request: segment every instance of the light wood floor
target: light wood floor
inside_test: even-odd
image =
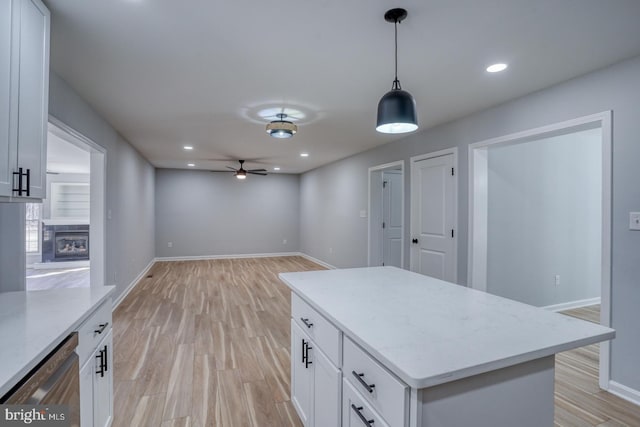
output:
[[[63,288],[90,287],[90,267],[72,267],[74,268],[52,269],[38,269],[26,268],[26,290],[32,290],[58,289]]]
[[[142,279],[114,312],[114,426],[231,426],[271,427],[302,426],[289,400],[290,290],[276,278],[279,272],[323,269],[302,257],[168,262],[156,263],[150,273],[153,277]],[[597,388],[598,347],[591,346],[558,355],[556,359],[556,426],[640,426],[640,409]]]
[[[599,365],[599,345],[596,344],[561,353],[556,356],[555,387],[555,425],[565,427],[579,427],[586,426],[615,427],[624,426],[635,427],[640,426],[640,408],[618,397],[600,389],[598,385]],[[600,307],[597,305],[563,312],[568,315],[597,323],[600,318]]]

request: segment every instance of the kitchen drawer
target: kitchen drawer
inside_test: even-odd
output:
[[[78,335],[79,343],[77,349],[81,367],[87,359],[94,351],[101,341],[107,334],[111,328],[112,324],[112,301],[109,297],[102,305],[83,322],[78,330]]]
[[[345,336],[343,346],[344,350],[343,359],[343,375],[354,387],[385,419],[388,424],[394,426],[405,426],[407,420],[409,388],[356,344]]]
[[[341,332],[314,309],[310,306],[294,293],[292,293],[292,317],[297,324],[304,330],[315,343],[337,367],[341,367]]]
[[[342,418],[342,427],[390,427],[385,421],[357,391],[353,387],[347,379],[343,379],[343,386]]]

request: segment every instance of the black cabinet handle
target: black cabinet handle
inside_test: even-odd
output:
[[[412,241],[413,244],[418,244],[418,240],[417,238],[413,238]]]
[[[369,384],[363,380],[365,379],[361,378],[364,377],[364,373],[359,374],[355,371],[352,371],[352,374],[358,381],[369,393],[373,393],[375,386],[375,384]]]
[[[104,372],[107,372],[108,370],[108,348],[106,344],[104,347]]]
[[[99,324],[99,329],[94,330],[94,335],[103,334],[101,333],[108,327],[109,323],[110,322],[107,322],[103,324]]]
[[[312,365],[312,361],[310,361],[309,354],[309,350],[313,349],[313,347],[309,346],[307,341],[307,343],[305,343],[306,349],[306,353],[305,368],[308,368],[311,363]]]
[[[99,354],[95,356],[100,360],[99,366],[99,370],[96,371],[96,374],[100,374],[101,377],[104,377],[104,351],[102,350],[100,350]]]
[[[301,318],[301,320],[307,328],[311,328],[313,325],[314,324],[309,322],[309,318]]]
[[[364,407],[358,407],[354,404],[350,404],[353,411],[355,411],[360,420],[367,426],[372,426],[370,425],[374,424],[374,420],[367,420],[364,416],[361,411]]]
[[[302,341],[302,358],[301,363],[305,363],[307,358],[306,349],[306,342],[303,338]]]
[[[23,172],[23,168],[19,167],[17,172],[13,172],[14,183],[12,190],[15,193],[19,196],[23,196],[23,193],[26,193],[26,196],[30,196],[30,169],[27,169],[26,172],[27,173]],[[26,191],[23,187],[23,177],[26,177]],[[15,180],[17,175],[17,186]]]

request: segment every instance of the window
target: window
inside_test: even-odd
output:
[[[56,182],[51,184],[51,191],[50,195],[51,205],[51,219],[71,218],[76,219],[89,219],[90,199],[90,188],[88,183],[78,183]]]
[[[27,203],[26,206],[26,253],[36,253],[40,252],[40,232],[41,216],[42,204],[31,203]]]

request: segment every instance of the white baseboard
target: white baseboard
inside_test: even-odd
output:
[[[301,256],[300,252],[284,252],[282,253],[268,253],[246,254],[217,255],[188,256],[178,257],[156,257],[155,260],[158,261],[184,261],[203,260],[226,259],[253,258],[281,257],[294,256]]]
[[[334,266],[323,261],[313,257],[304,253],[298,253],[298,255],[303,257],[310,261],[323,266],[329,269],[336,269],[338,268]]]
[[[155,263],[157,259],[152,259],[144,269],[140,273],[127,287],[117,298],[113,303],[113,310],[115,310],[118,306],[137,284],[142,278],[146,276],[148,272]]]
[[[628,401],[636,405],[640,405],[640,391],[631,388],[623,385],[614,381],[609,381],[609,385],[608,392]]]
[[[541,307],[547,310],[556,312],[589,306],[599,304],[601,303],[601,297],[586,299],[574,301]]]
[[[32,264],[27,267],[34,269],[34,270],[55,269],[79,268],[86,267],[90,267],[90,260],[82,260],[78,261],[72,261],[50,262],[43,263],[41,262]]]

